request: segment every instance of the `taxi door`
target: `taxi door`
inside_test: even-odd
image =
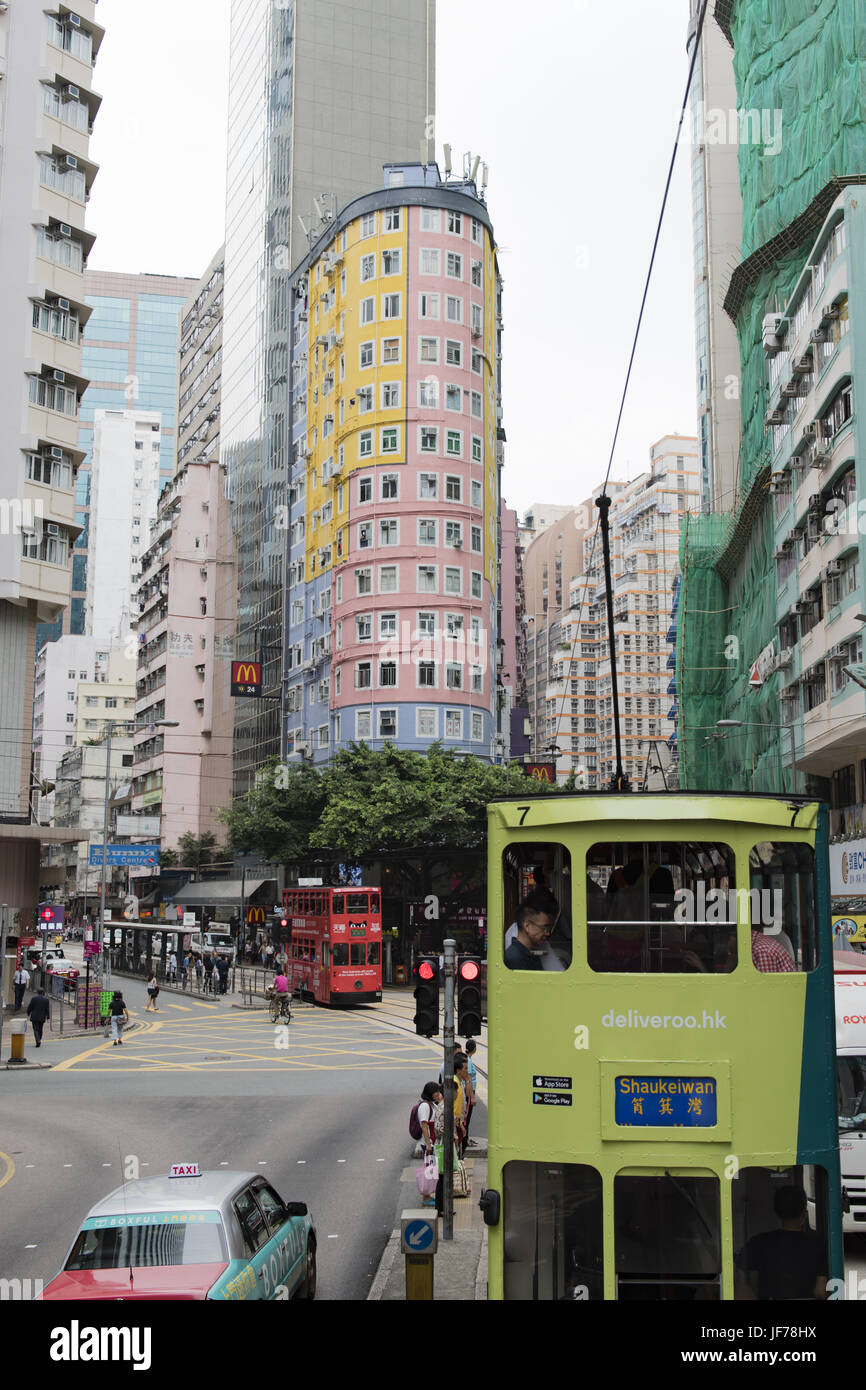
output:
[[[245,1264],[235,1261],[211,1293],[218,1298],[274,1300],[291,1297],[302,1280],[305,1271],[306,1239],[305,1224],[288,1217],[283,1203],[264,1179],[258,1179],[241,1190],[233,1200],[233,1209],[244,1235],[247,1259]]]

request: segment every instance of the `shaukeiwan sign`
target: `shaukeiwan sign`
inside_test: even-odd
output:
[[[231,671],[231,696],[244,696],[261,697],[261,663],[244,661],[233,661]]]

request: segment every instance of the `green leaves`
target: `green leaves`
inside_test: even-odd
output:
[[[497,797],[527,793],[527,781],[519,766],[497,767],[472,756],[462,756],[436,742],[425,755],[389,745],[376,752],[364,742],[339,751],[329,766],[318,772],[310,764],[270,765],[260,785],[223,814],[236,851],[260,850],[270,860],[282,862],[303,858],[313,849],[332,849],[352,860],[386,850],[437,848],[470,849],[482,844],[486,830],[486,805]],[[533,783],[533,795],[542,789]]]

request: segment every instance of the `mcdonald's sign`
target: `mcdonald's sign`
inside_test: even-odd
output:
[[[261,663],[241,661],[234,661],[231,668],[231,695],[259,697],[261,693]]]
[[[253,906],[248,908],[247,915],[247,923],[250,925],[264,925],[266,918],[265,909],[261,906]]]
[[[556,784],[556,763],[551,763],[532,762],[524,764],[524,769],[525,773],[529,779],[550,784]]]

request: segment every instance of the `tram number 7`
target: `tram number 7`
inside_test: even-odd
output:
[[[527,815],[531,808],[530,806],[519,806],[515,809],[517,809],[523,813],[520,820],[519,825],[523,825]]]

